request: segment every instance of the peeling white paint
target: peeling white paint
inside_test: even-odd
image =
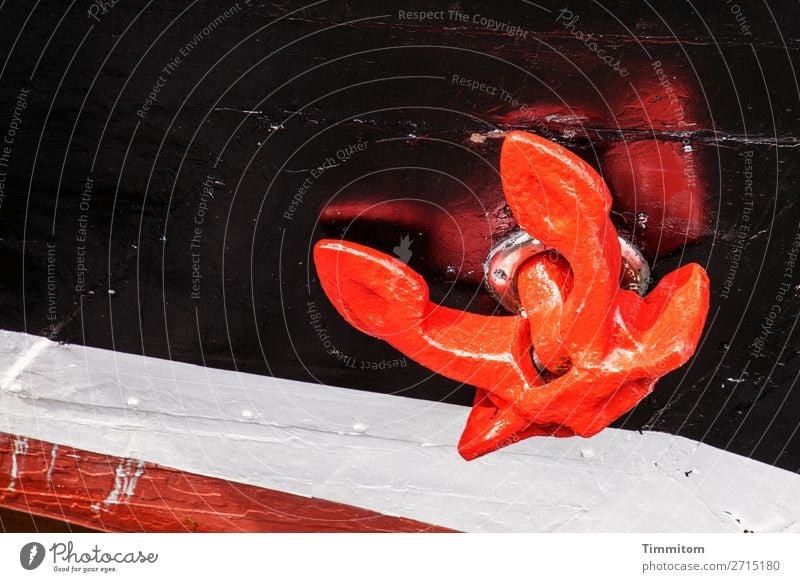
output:
[[[54,469],[57,457],[57,454],[59,446],[58,444],[54,444],[51,449],[51,457],[46,476],[48,483],[52,483],[52,473]]]
[[[264,112],[257,110],[251,110],[234,108],[224,107],[215,107],[212,111],[227,111],[245,114],[248,115],[260,115]]]
[[[15,490],[17,480],[19,476],[19,464],[18,457],[26,455],[29,448],[28,438],[19,436],[14,438],[13,445],[13,449],[11,461],[10,478],[8,489],[12,491]]]

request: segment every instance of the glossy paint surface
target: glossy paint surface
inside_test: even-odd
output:
[[[612,425],[620,429],[678,435],[795,472],[800,468],[798,371],[800,367],[800,270],[789,263],[796,254],[800,176],[800,91],[798,85],[800,6],[787,0],[738,6],[748,31],[720,0],[568,4],[542,0],[533,3],[462,0],[457,10],[519,27],[528,35],[514,38],[471,22],[404,20],[397,12],[455,8],[414,0],[398,3],[375,0],[311,3],[252,0],[205,38],[182,61],[144,117],[137,115],[166,65],[228,6],[213,2],[118,4],[95,21],[78,2],[6,1],[1,10],[0,136],[8,131],[24,89],[27,107],[19,110],[0,211],[0,328],[126,353],[470,407],[475,389],[421,366],[388,344],[357,331],[329,304],[313,269],[312,249],[319,239],[343,239],[396,256],[425,278],[435,303],[481,315],[505,314],[483,287],[481,265],[489,249],[518,225],[505,200],[500,177],[500,147],[507,132],[519,129],[547,137],[581,157],[605,179],[613,198],[611,219],[617,231],[644,250],[656,279],[692,261],[705,267],[711,283],[709,320],[694,359],[661,379],[650,395]],[[576,30],[592,37],[631,74],[623,78],[575,35]],[[199,251],[191,247],[198,225],[202,230]],[[51,296],[47,278],[57,279]]]
[[[621,257],[617,234],[609,219],[611,196],[601,177],[585,162],[559,145],[525,132],[513,132],[506,137],[501,156],[501,174],[508,203],[519,225],[564,257],[554,261],[547,252],[530,259],[520,268],[519,285],[524,315],[482,316],[442,307],[430,301],[428,287],[423,278],[395,258],[364,246],[340,241],[323,240],[316,244],[314,257],[320,281],[333,305],[356,329],[385,340],[412,359],[449,378],[477,386],[475,402],[458,450],[468,460],[531,436],[593,436],[638,403],[662,375],[682,365],[693,354],[703,329],[709,303],[708,278],[701,266],[692,263],[664,276],[655,289],[644,298],[619,287]],[[532,349],[553,377],[549,381],[533,367]]]

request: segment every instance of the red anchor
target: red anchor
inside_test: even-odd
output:
[[[531,436],[593,436],[634,406],[651,391],[659,377],[685,363],[694,353],[703,328],[709,305],[709,283],[704,269],[696,264],[687,264],[663,277],[657,287],[644,297],[619,286],[622,263],[619,239],[609,217],[611,197],[605,182],[588,164],[558,144],[518,130],[506,137],[502,147],[500,166],[505,196],[519,226],[557,253],[539,253],[526,260],[518,269],[515,282],[521,308],[518,315],[482,316],[444,307],[429,301],[429,287],[420,275],[396,259],[368,247],[340,240],[320,240],[314,248],[314,259],[322,287],[340,314],[358,330],[383,340],[417,362],[449,378],[476,386],[476,397],[458,448],[467,461]]]

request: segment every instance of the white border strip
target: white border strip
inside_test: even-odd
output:
[[[165,465],[189,472],[344,503],[466,531],[550,532],[611,531],[639,532],[800,531],[800,475],[669,434],[607,430],[590,439],[533,438],[468,464],[459,457],[455,446],[469,410],[463,407],[239,373],[80,346],[60,345],[26,334],[0,331],[0,431],[111,455]],[[0,486],[5,487],[10,476],[0,475]]]

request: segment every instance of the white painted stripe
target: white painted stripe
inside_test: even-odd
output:
[[[463,407],[238,373],[108,351],[53,343],[46,353],[31,360],[18,380],[20,392],[1,392],[0,431],[125,458],[157,463],[191,472],[334,501],[468,531],[743,531],[800,531],[800,476],[684,438],[658,433],[639,433],[609,429],[590,439],[531,439],[467,464],[454,448],[469,410]],[[15,365],[41,339],[23,334],[0,331],[0,372]],[[117,500],[134,493],[136,471],[133,465],[123,469]]]
[[[52,473],[55,467],[58,452],[59,444],[52,444],[51,450],[50,463],[49,463],[46,475],[47,482],[52,484]]]
[[[28,450],[28,438],[21,436],[15,436],[13,443],[13,447],[10,472],[10,479],[8,484],[8,488],[11,492],[15,490],[17,480],[19,476],[19,466],[20,458],[27,454]]]

